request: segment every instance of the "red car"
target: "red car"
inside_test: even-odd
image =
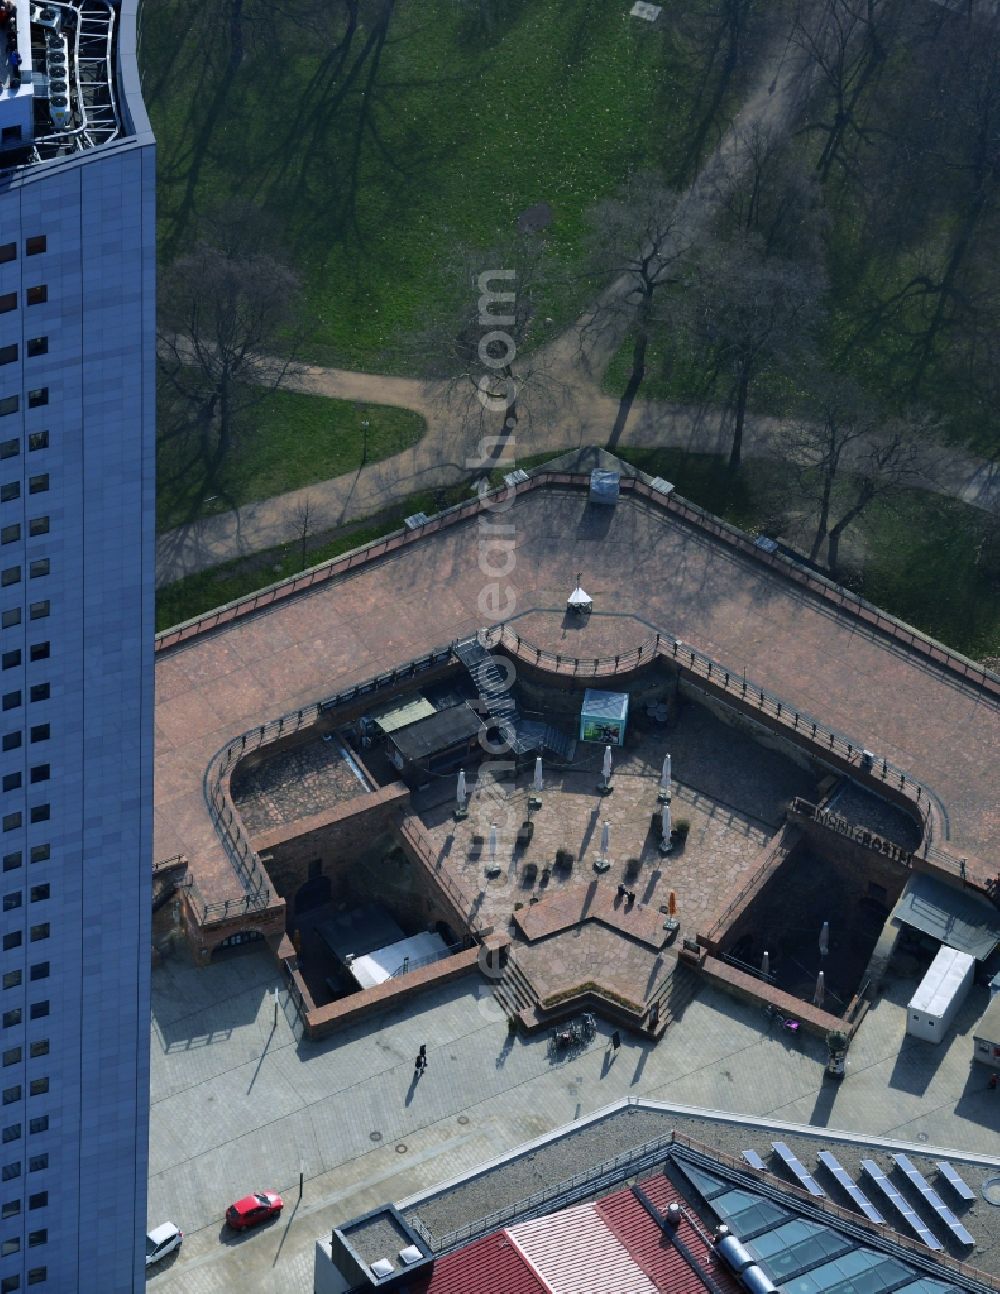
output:
[[[279,1215],[283,1207],[282,1197],[275,1192],[258,1192],[240,1199],[226,1209],[226,1223],[235,1230],[244,1230],[256,1226],[273,1217]]]

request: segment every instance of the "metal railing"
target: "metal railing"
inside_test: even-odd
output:
[[[917,630],[858,595],[781,553],[769,553],[759,547],[749,535],[675,493],[666,496],[639,478],[622,478],[621,491],[643,497],[666,511],[683,518],[700,529],[725,542],[746,556],[803,586],[838,608],[853,614],[883,634],[925,657],[929,662],[946,668],[1000,699],[1000,675]]]
[[[200,901],[202,924],[210,924],[248,912],[258,912],[271,906],[275,899],[266,870],[250,841],[239,813],[227,789],[227,776],[241,759],[264,746],[313,725],[322,713],[396,685],[444,663],[452,656],[451,645],[425,654],[371,679],[243,733],[218,751],[210,763],[203,778],[204,797],[213,823],[244,891],[243,898],[214,902]]]
[[[272,906],[276,901],[266,870],[251,843],[239,813],[227,789],[227,776],[238,761],[247,754],[314,723],[321,709],[316,703],[242,734],[218,751],[207,768],[203,780],[204,797],[213,823],[244,891],[243,898],[203,904],[201,917],[204,924],[220,921],[245,912],[259,912]]]
[[[857,767],[858,773],[902,793],[911,801],[922,828],[926,828],[930,809],[930,796],[926,788],[884,757],[867,766],[862,745],[748,679],[680,640],[662,632],[656,633],[631,651],[613,656],[580,659],[542,649],[524,639],[508,624],[498,624],[483,631],[483,644],[511,652],[527,662],[562,673],[585,677],[606,676],[628,672],[661,656],[676,662],[684,675],[699,681],[709,682],[717,689],[744,704],[748,709],[777,722],[814,746],[818,755],[834,755]]]
[[[418,958],[412,958],[406,957],[391,975],[390,979],[395,979],[439,962],[465,950],[466,946],[465,942],[459,942],[449,946],[446,946],[444,950]]]
[[[747,534],[675,493],[665,494],[640,478],[623,476],[620,483],[622,494],[634,496],[727,544],[744,556],[803,587],[841,611],[847,612],[926,660],[953,673],[1000,700],[1000,676],[893,617],[865,599],[779,553],[765,553]],[[359,548],[160,633],[155,640],[158,652],[332,579],[437,532],[493,508],[497,496],[513,497],[543,488],[589,489],[589,474],[550,471],[542,467],[514,486],[501,486],[438,513],[413,530],[400,529]]]
[[[526,1220],[549,1208],[556,1200],[562,1208],[578,1199],[596,1192],[604,1185],[653,1167],[661,1160],[673,1141],[672,1132],[621,1152],[550,1186],[543,1187],[515,1203],[486,1215],[464,1226],[442,1235],[434,1247],[435,1256],[439,1256],[479,1236],[488,1234],[515,1220]]]
[[[822,808],[800,797],[794,797],[789,810],[864,847],[868,848],[908,867],[912,867],[915,855],[892,841],[867,828],[855,823],[829,809]]]
[[[381,689],[397,685],[436,667],[446,664],[452,657],[454,644],[449,644],[410,660],[389,671],[335,693],[318,703],[319,711],[331,710],[370,696]]]
[[[718,938],[729,926],[735,913],[746,903],[750,896],[760,891],[774,875],[778,863],[777,854],[785,859],[800,837],[800,833],[796,832],[795,837],[790,843],[786,841],[787,826],[779,839],[769,851],[770,859],[769,865],[761,865],[754,869],[749,878],[739,891],[728,903],[723,911],[704,934],[704,939],[709,943],[715,942]]]
[[[492,929],[481,924],[468,897],[455,883],[436,858],[421,825],[408,816],[401,825],[401,834],[431,879],[447,896],[455,911],[461,915],[472,937],[481,942]]]

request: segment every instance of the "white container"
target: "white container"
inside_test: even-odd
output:
[[[942,1041],[956,1013],[964,1001],[973,982],[975,959],[970,955],[942,945],[908,1005],[907,1016],[907,1033],[927,1041],[938,1043]]]

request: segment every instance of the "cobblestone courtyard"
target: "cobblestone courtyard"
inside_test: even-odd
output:
[[[468,819],[454,821],[454,797],[443,784],[435,793],[445,801],[421,811],[441,864],[462,889],[480,921],[505,931],[515,918],[515,938],[519,965],[543,998],[596,978],[628,1001],[643,1001],[675,961],[663,928],[673,891],[681,938],[708,927],[720,913],[723,899],[749,872],[779,826],[788,801],[795,795],[813,796],[817,785],[808,771],[719,720],[700,705],[684,703],[677,723],[662,732],[631,731],[627,747],[613,751],[612,793],[599,791],[604,747],[580,743],[572,767],[546,770],[540,808],[531,810],[531,774],[524,774],[513,783],[487,775],[472,786]],[[690,822],[689,838],[665,856],[660,849],[658,787],[663,755],[670,751],[673,765],[672,815]],[[608,870],[597,871],[605,822],[609,833]],[[517,829],[530,818],[534,830],[527,846],[517,845]],[[555,866],[560,849],[572,857],[571,867]],[[619,884],[636,895],[634,903],[618,898]],[[495,861],[490,849],[491,827],[497,829]]]

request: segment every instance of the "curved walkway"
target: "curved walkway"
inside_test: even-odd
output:
[[[157,540],[157,581],[158,587],[227,561],[294,540],[301,534],[300,507],[307,497],[315,533],[367,518],[418,491],[448,487],[489,466],[489,439],[502,429],[484,414],[482,427],[469,427],[470,391],[458,391],[449,383],[307,366],[287,382],[290,389],[331,398],[406,408],[422,414],[428,429],[417,445],[389,459],[166,532]],[[606,442],[619,404],[601,389],[601,378],[628,332],[632,313],[627,274],[612,282],[596,303],[539,352],[537,368],[544,371],[545,409],[537,407],[531,424],[523,418],[505,444],[501,462]],[[746,154],[739,141],[749,129],[788,130],[808,88],[794,60],[787,60],[787,34],[781,32],[761,61],[758,76],[742,108],[682,200],[678,225],[685,243],[696,241],[725,193],[738,181]],[[728,449],[728,411],[637,399],[620,443],[626,446],[657,446],[720,454]],[[985,509],[1000,506],[1000,473],[995,465],[958,451],[948,451],[918,485]],[[775,418],[749,417],[745,433],[745,458],[786,458],[788,453],[774,442],[782,424]]]
[[[309,368],[292,382],[294,389],[335,398],[405,407],[420,413],[428,423],[426,433],[416,445],[389,459],[166,532],[157,539],[157,585],[163,585],[218,564],[297,539],[301,525],[296,515],[307,497],[316,533],[369,517],[417,491],[447,487],[469,477],[482,463],[442,384],[331,369]],[[617,401],[601,391],[595,382],[581,380],[562,395],[555,415],[522,430],[508,442],[502,461],[507,464],[534,454],[605,443],[617,409]],[[728,447],[728,429],[718,410],[641,399],[635,403],[621,443],[629,447],[677,448],[706,453],[724,453]],[[916,484],[986,510],[1000,505],[1000,473],[992,463],[952,450],[937,463],[934,473]],[[748,417],[744,446],[744,458],[784,458],[786,452],[774,442],[783,425],[777,418]]]

